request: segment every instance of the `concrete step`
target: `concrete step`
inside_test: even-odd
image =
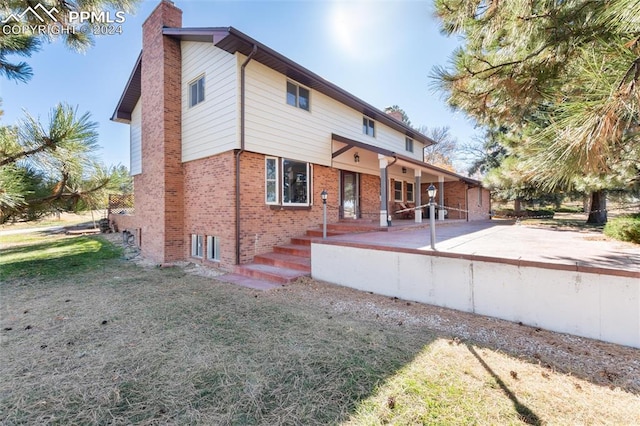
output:
[[[275,253],[279,253],[309,258],[311,257],[311,248],[310,246],[294,244],[289,244],[285,245],[281,245],[273,247]]]
[[[266,280],[233,273],[227,273],[229,274],[222,275],[215,278],[216,280],[240,286],[264,291],[282,287],[282,284],[271,281]]]
[[[254,263],[262,264],[286,268],[293,269],[310,273],[311,271],[311,259],[307,257],[296,256],[289,254],[275,252],[271,252],[260,255],[254,257]]]
[[[281,284],[286,284],[291,282],[302,276],[310,276],[309,272],[256,263],[250,263],[252,264],[247,264],[236,266],[234,273],[239,275],[273,282]]]

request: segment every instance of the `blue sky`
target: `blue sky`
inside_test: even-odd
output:
[[[442,95],[432,92],[430,74],[433,66],[446,64],[457,44],[457,39],[442,36],[432,15],[432,0],[306,1],[205,1],[175,0],[175,4],[183,10],[183,27],[199,27],[232,26],[380,109],[396,104],[405,110],[413,125],[448,126],[459,142],[467,142],[478,132],[461,112],[454,113],[445,104]],[[160,1],[145,0],[140,3],[135,15],[127,15],[121,34],[97,37],[95,45],[84,54],[71,51],[58,42],[44,46],[41,51],[26,59],[33,69],[34,77],[26,84],[0,79],[0,96],[3,100],[2,124],[13,124],[27,111],[47,122],[50,109],[60,101],[76,106],[81,113],[88,111],[99,124],[101,150],[98,154],[106,165],[123,164],[129,166],[128,125],[109,121],[141,48],[141,24]]]

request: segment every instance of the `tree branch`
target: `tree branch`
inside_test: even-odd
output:
[[[43,151],[47,149],[47,148],[51,148],[55,150],[56,146],[55,142],[48,137],[44,137],[43,140],[44,144],[37,147],[31,150],[21,152],[12,156],[0,160],[0,166],[2,166],[13,163],[20,159]]]

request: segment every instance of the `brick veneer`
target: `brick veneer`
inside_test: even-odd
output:
[[[179,41],[163,36],[162,31],[163,26],[180,27],[182,23],[182,12],[169,1],[162,1],[143,24],[143,42],[141,88],[142,122],[142,173],[134,178],[135,190],[135,210],[142,233],[142,254],[157,262],[168,262],[184,258],[183,203],[183,180],[181,158],[181,54]]]
[[[329,194],[327,214],[328,222],[334,222],[338,220],[337,198],[339,179],[339,173],[337,169],[314,165],[311,189],[312,193],[313,205],[309,208],[291,210],[286,208],[279,209],[265,204],[265,163],[264,156],[246,151],[242,155],[240,164],[241,170],[241,236],[240,240],[241,248],[240,263],[250,262],[256,254],[272,251],[273,246],[288,243],[291,237],[303,235],[307,229],[319,226],[322,222],[322,201],[320,196],[321,190],[326,189]]]
[[[467,201],[466,196],[467,184],[458,180],[453,182],[444,182],[444,202],[445,206],[463,210],[467,209],[466,205]],[[448,219],[467,219],[466,212],[449,209],[447,216]]]
[[[361,174],[360,177],[360,207],[362,218],[371,220],[379,223],[380,211],[380,177],[375,175]]]
[[[241,174],[240,201],[241,207],[240,264],[252,261],[255,255],[272,251],[274,245],[287,244],[292,237],[303,235],[307,229],[317,227],[322,223],[322,204],[320,193],[325,188],[330,195],[327,212],[328,222],[338,221],[337,199],[339,170],[317,165],[313,166],[312,188],[314,204],[309,208],[297,209],[277,208],[265,204],[265,156],[250,152],[243,152],[240,162]],[[235,263],[235,155],[232,150],[221,154],[189,162],[184,164],[184,236],[185,245],[183,257],[195,262],[214,264],[204,259],[196,259],[191,257],[189,240],[191,234],[219,237],[220,262],[215,265],[230,270]]]
[[[468,189],[469,211],[469,221],[490,219],[491,202],[490,197],[490,193],[487,189],[474,187]]]

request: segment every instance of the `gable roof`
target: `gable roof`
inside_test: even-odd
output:
[[[252,38],[232,27],[209,27],[207,28],[163,28],[163,34],[184,41],[209,42],[231,54],[238,52],[246,56],[250,54],[255,45],[258,50],[252,58],[258,62],[294,80],[344,104],[379,122],[384,124],[427,146],[436,142],[391,116],[376,108],[298,64]],[[141,54],[136,63],[123,93],[111,119],[115,121],[129,122],[131,118],[131,113],[140,96],[141,90]]]

